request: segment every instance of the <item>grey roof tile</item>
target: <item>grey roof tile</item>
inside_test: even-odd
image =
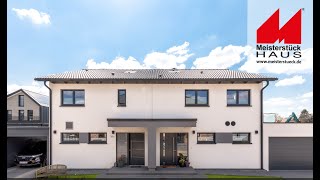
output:
[[[277,80],[277,77],[271,77],[260,74],[243,72],[244,71],[239,71],[224,69],[162,69],[82,69],[84,70],[73,71],[49,75],[35,78],[35,80],[42,81],[65,80],[154,80],[159,80],[163,79],[172,80],[176,79],[181,80],[190,80],[194,79],[201,80],[228,80],[233,79],[260,80]],[[137,71],[134,73],[124,73],[128,71]]]

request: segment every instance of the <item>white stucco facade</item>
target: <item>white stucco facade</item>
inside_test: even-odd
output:
[[[140,132],[145,133],[145,165],[148,166],[148,143],[147,128],[141,127],[121,127],[113,128],[108,126],[107,118],[196,118],[197,122],[196,127],[170,127],[166,128],[162,127],[156,129],[157,134],[156,139],[157,142],[152,142],[156,147],[157,153],[156,162],[158,167],[160,164],[160,133],[168,132],[183,133],[188,133],[189,140],[188,144],[189,160],[192,167],[201,169],[212,168],[249,169],[260,169],[260,160],[261,156],[260,145],[260,91],[262,87],[262,83],[246,84],[55,84],[49,83],[52,90],[52,131],[56,131],[56,134],[52,134],[52,164],[64,164],[71,168],[111,168],[114,164],[116,160],[116,133],[123,132]],[[208,132],[212,133],[227,132],[232,133],[243,132],[250,133],[251,144],[234,144],[228,143],[206,144],[197,144],[197,132]],[[107,144],[89,144],[85,143],[75,144],[61,144],[61,132],[75,132],[79,133],[98,132],[107,132]],[[185,89],[205,89],[209,90],[209,107],[185,107]],[[85,90],[85,107],[67,107],[61,106],[61,89],[81,89]],[[250,102],[251,106],[237,107],[227,107],[227,89],[250,89],[251,93]],[[118,107],[118,98],[117,93],[118,89],[126,89],[126,107]],[[65,122],[73,121],[73,130],[66,130]],[[236,126],[226,126],[225,121],[236,121]],[[195,134],[191,133],[194,129]],[[115,134],[111,133],[115,130]],[[254,131],[258,131],[257,135]]]
[[[263,169],[268,170],[269,170],[269,138],[272,137],[313,137],[313,123],[264,123],[263,126]]]

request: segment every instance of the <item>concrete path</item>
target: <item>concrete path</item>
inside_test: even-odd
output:
[[[33,178],[35,177],[35,173],[36,169],[40,168],[38,167],[20,167],[14,166],[16,167],[7,168],[7,178]]]

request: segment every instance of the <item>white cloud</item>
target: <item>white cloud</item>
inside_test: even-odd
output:
[[[264,112],[267,113],[277,113],[283,117],[288,117],[293,112],[299,117],[300,114],[303,109],[307,109],[311,114],[313,111],[313,101],[312,96],[313,98],[313,92],[309,92],[302,95],[299,95],[295,97],[277,97],[271,98],[264,100]]]
[[[141,69],[145,68],[143,65],[134,58],[130,56],[128,59],[126,59],[122,57],[117,57],[110,63],[103,62],[99,63],[95,62],[94,59],[89,59],[87,62],[86,67],[89,69]]]
[[[267,73],[284,74],[305,73],[312,73],[313,71],[313,48],[307,48],[309,49],[302,50],[301,53],[302,53],[301,64],[278,63],[257,63],[256,61],[257,59],[255,53],[256,53],[254,49],[252,49],[250,54],[248,55],[247,60],[239,69],[240,70],[249,72],[254,73]],[[259,60],[293,60],[292,55],[288,58],[279,58],[280,56],[279,52],[275,53],[277,54],[278,58],[264,58],[259,57]]]
[[[186,42],[185,43],[179,46],[174,46],[170,48],[164,52],[152,52],[146,55],[144,59],[143,63],[141,63],[133,57],[130,56],[127,60],[125,58],[121,57],[117,57],[110,63],[105,62],[97,63],[92,59],[88,59],[86,66],[89,69],[110,69],[114,68],[125,69],[136,69],[155,68],[159,68],[166,69],[175,68],[182,69],[186,68],[185,64],[184,64],[188,59],[190,57],[194,54],[189,54],[189,44],[190,43]]]
[[[44,85],[39,83],[40,82],[33,81],[31,85],[21,85],[13,84],[7,85],[7,94],[10,93],[14,92],[15,91],[20,89],[24,89],[35,92],[46,95],[49,95],[49,90]]]
[[[309,92],[304,94],[300,97],[303,98],[312,98],[313,96],[313,92]]]
[[[305,80],[302,76],[295,75],[297,76],[293,76],[292,78],[286,78],[277,82],[275,85],[276,87],[281,86],[289,86],[302,84],[306,81]]]
[[[218,69],[222,68],[223,69],[228,68],[244,60],[250,51],[251,47],[249,46],[237,46],[229,45],[222,48],[223,47],[218,47],[214,49],[210,52],[208,56],[197,58],[193,63],[193,67],[191,68],[202,69],[214,68]]]
[[[33,9],[20,9],[12,8],[12,9],[21,20],[26,19],[32,20],[31,21],[32,23],[37,25],[44,24],[51,24],[50,19],[50,15],[46,13],[42,12],[37,11],[39,10]]]

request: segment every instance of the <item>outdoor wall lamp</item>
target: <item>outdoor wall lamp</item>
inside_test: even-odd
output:
[[[57,132],[58,131],[54,130],[53,133],[56,134]]]
[[[115,134],[115,131],[112,131],[112,134]]]
[[[258,134],[258,130],[255,130],[255,134]]]
[[[193,130],[192,133],[195,134],[195,130]]]

